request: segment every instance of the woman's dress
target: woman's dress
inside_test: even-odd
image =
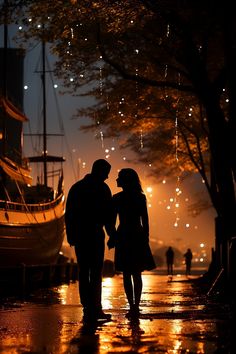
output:
[[[122,191],[114,195],[113,198],[115,214],[119,219],[115,244],[115,268],[117,271],[136,272],[141,272],[145,270],[150,270],[156,267],[149,245],[149,229],[147,207],[145,194],[141,192],[136,192],[134,193]]]

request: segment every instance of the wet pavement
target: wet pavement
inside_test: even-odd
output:
[[[200,293],[184,275],[175,275],[172,280],[165,275],[159,275],[154,272],[143,273],[143,289],[141,305],[141,314],[139,320],[133,321],[128,320],[125,316],[128,309],[126,299],[123,291],[122,276],[118,275],[103,280],[103,309],[112,314],[112,320],[108,322],[98,322],[93,326],[85,326],[82,322],[82,310],[78,296],[78,282],[62,285],[46,290],[38,290],[23,300],[8,299],[1,303],[0,316],[0,353],[9,354],[27,353],[36,354],[47,354],[82,353],[86,354],[125,353],[170,353],[174,354],[193,353],[236,353],[233,322],[227,305],[215,301]],[[191,276],[191,281],[197,276]]]

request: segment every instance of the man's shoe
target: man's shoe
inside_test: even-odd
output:
[[[83,311],[83,322],[86,323],[90,323],[96,321],[96,316],[93,314],[95,313],[90,310],[92,309],[84,308]]]
[[[103,311],[99,311],[96,315],[96,317],[99,321],[99,319],[102,320],[110,320],[111,318],[111,314],[104,313]]]

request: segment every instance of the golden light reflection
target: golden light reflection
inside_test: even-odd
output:
[[[60,299],[62,304],[67,304],[67,297],[68,285],[63,285],[58,289],[59,299]]]
[[[146,288],[150,288],[153,284],[153,277],[148,274],[146,274],[142,276],[143,283],[143,287]]]
[[[171,328],[171,333],[176,334],[180,334],[182,332],[183,326],[182,320],[176,320],[174,321],[173,322]],[[179,345],[177,348],[175,343],[175,349],[179,348]],[[180,343],[178,340],[178,344]]]
[[[80,304],[79,299],[78,286],[78,282],[76,282],[72,284],[64,284],[58,287],[57,289],[58,297],[62,305]]]
[[[177,353],[175,354],[180,353],[178,352],[182,349],[181,344],[182,346],[182,341],[178,340],[177,339],[174,343],[173,349],[173,353]]]
[[[112,307],[111,299],[112,297],[112,291],[113,287],[112,285],[114,280],[113,278],[105,277],[107,278],[103,278],[102,285],[102,306],[104,309],[108,309]]]
[[[166,276],[158,275],[153,272],[143,272],[143,290],[141,302],[141,318],[137,321],[129,321],[125,316],[127,309],[127,302],[123,286],[123,280],[121,275],[117,275],[111,278],[104,278],[102,285],[104,303],[103,304],[105,311],[108,307],[113,319],[108,322],[98,324],[91,333],[83,333],[82,310],[78,296],[78,282],[59,286],[54,289],[60,300],[60,304],[47,305],[26,303],[12,311],[0,311],[0,328],[5,329],[0,332],[1,342],[0,351],[3,350],[4,354],[15,354],[21,352],[46,352],[54,354],[89,352],[104,354],[109,352],[116,353],[129,352],[140,353],[162,352],[176,354],[183,353],[194,353],[205,354],[215,352],[217,343],[212,339],[217,338],[217,324],[215,320],[190,317],[185,312],[191,310],[203,310],[205,300],[197,305],[188,297],[191,287],[189,283],[182,281],[181,277],[174,277],[176,281],[168,282]],[[211,339],[208,333],[212,333]],[[89,351],[92,347],[93,351]]]

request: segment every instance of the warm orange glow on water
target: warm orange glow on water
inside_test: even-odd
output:
[[[58,293],[58,297],[61,303],[65,305],[78,305],[80,304],[79,300],[78,287],[77,283],[74,283],[73,286],[66,284],[62,285],[57,289]]]
[[[112,321],[98,324],[93,328],[82,327],[82,308],[79,301],[78,288],[77,282],[56,287],[42,297],[40,301],[32,302],[22,302],[19,307],[14,307],[7,310],[0,310],[0,352],[7,354],[16,354],[22,352],[31,352],[56,354],[73,353],[92,353],[97,354],[130,352],[137,353],[148,353],[161,352],[178,354],[184,352],[207,354],[214,353],[217,348],[217,344],[214,340],[217,336],[217,324],[215,319],[205,319],[198,315],[205,307],[205,300],[200,301],[195,299],[190,285],[183,276],[174,276],[171,282],[166,275],[158,275],[154,273],[148,272],[143,274],[143,292],[141,302],[141,318],[137,321],[129,321],[125,316],[128,307],[123,288],[122,275],[103,279],[103,303],[104,311],[112,314]]]

